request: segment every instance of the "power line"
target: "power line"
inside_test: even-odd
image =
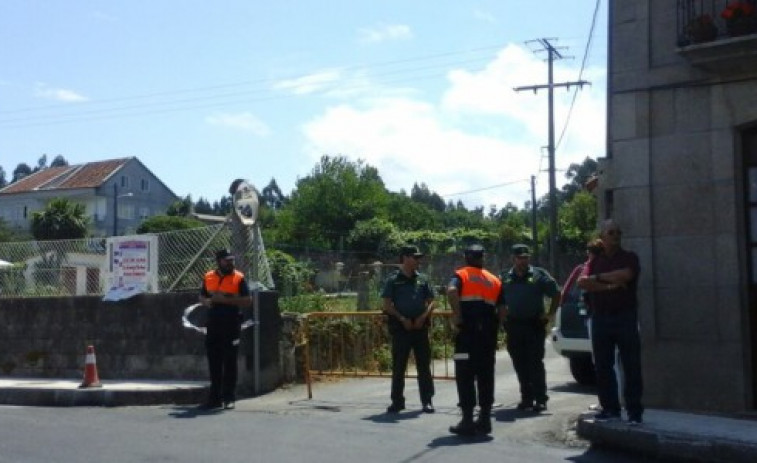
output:
[[[0,127],[12,128],[57,123],[76,122],[92,118],[86,116],[111,116],[124,117],[200,108],[223,106],[245,102],[297,97],[297,94],[271,95],[274,91],[283,89],[274,86],[282,82],[294,82],[293,89],[301,88],[309,83],[296,83],[301,79],[319,73],[315,71],[307,74],[277,79],[264,79],[220,85],[138,95],[81,103],[75,107],[54,105],[0,111],[1,115],[12,115],[33,114],[29,116],[0,119]],[[386,69],[371,76],[377,79],[395,76],[398,78],[382,83],[391,84],[415,81],[438,76],[439,72],[426,73],[454,66],[477,64],[484,64],[490,60],[491,56],[467,57],[463,59],[447,60],[435,63],[431,60],[491,51],[502,47],[489,46],[454,52],[449,52],[406,59],[381,62],[369,65],[354,65],[333,69],[341,73],[354,71]],[[320,89],[309,94],[322,95],[337,91],[348,91],[358,89],[364,84],[360,75],[354,75],[339,81],[339,86],[326,84]],[[390,67],[410,63],[416,65],[397,69]],[[231,90],[219,93],[201,94],[219,90]],[[217,101],[198,105],[191,104],[204,101]],[[106,106],[125,102],[126,105]],[[138,112],[143,109],[149,109],[144,112]],[[153,101],[157,98],[164,101]],[[141,103],[145,100],[154,100]]]
[[[602,0],[597,0],[596,2],[591,24],[589,34],[585,48],[583,57],[578,77],[580,82],[582,79],[592,42],[600,5]],[[565,123],[562,130],[559,138],[556,144],[556,148],[559,148],[571,119],[572,114],[577,97],[579,88],[575,88]]]
[[[493,185],[472,190],[449,194],[444,194],[438,195],[441,197],[449,197],[460,196],[464,195],[493,189],[511,185],[516,183],[525,182],[529,181],[529,179],[521,179],[499,184]]]

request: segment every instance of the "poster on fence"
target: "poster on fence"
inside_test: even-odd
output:
[[[107,239],[108,265],[108,288],[103,300],[108,301],[116,301],[126,299],[140,293],[149,292],[158,292],[158,254],[157,235],[130,236],[112,237]]]

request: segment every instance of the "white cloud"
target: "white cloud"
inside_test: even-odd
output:
[[[546,64],[527,50],[508,45],[481,71],[451,70],[448,74],[448,86],[435,101],[421,101],[414,95],[374,98],[330,107],[322,114],[304,125],[303,131],[307,141],[306,151],[316,162],[323,154],[348,156],[352,160],[361,159],[378,168],[388,188],[393,191],[409,190],[415,182],[424,182],[432,190],[453,201],[462,200],[468,207],[495,204],[501,207],[510,201],[520,206],[530,198],[530,176],[539,175],[538,197],[547,193],[547,178],[538,168],[546,169],[547,161],[542,158],[542,147],[547,144],[547,93],[515,92],[512,87],[545,83],[547,76]],[[588,70],[599,81],[579,94],[567,133],[557,152],[557,169],[566,168],[570,163],[580,162],[587,156],[596,157],[604,155],[605,114],[602,70]],[[563,89],[555,91],[555,136],[557,141],[565,122],[572,94]],[[555,82],[576,80],[577,70],[555,65]],[[558,186],[564,184],[564,174],[557,172]],[[454,194],[478,190],[465,195]]]
[[[298,95],[303,95],[323,91],[334,87],[334,84],[340,80],[341,76],[341,71],[334,69],[326,70],[296,78],[279,81],[274,86],[275,89],[285,90]]]
[[[83,102],[88,101],[90,99],[72,90],[59,88],[52,88],[43,83],[37,83],[34,93],[35,97],[54,100],[64,102]]]
[[[210,123],[208,124],[236,129],[252,133],[258,136],[263,137],[269,135],[271,131],[269,127],[257,117],[248,112],[235,114],[218,114],[207,117],[206,122]]]
[[[411,39],[413,36],[412,32],[409,26],[400,24],[378,24],[378,25],[368,28],[359,29],[359,40],[364,43],[377,43],[392,40],[404,40]]]

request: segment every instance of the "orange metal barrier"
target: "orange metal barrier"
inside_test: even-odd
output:
[[[313,312],[306,315],[304,325],[304,372],[308,390],[308,398],[312,398],[312,379],[313,375],[322,376],[382,377],[391,375],[391,342],[387,327],[386,315],[378,311],[365,311],[363,312]],[[429,333],[432,353],[432,374],[435,379],[454,379],[452,356],[454,349],[454,336],[449,320],[451,312],[437,312],[432,313]],[[414,364],[409,362],[406,377],[415,377]]]

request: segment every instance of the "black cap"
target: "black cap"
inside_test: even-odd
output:
[[[407,246],[402,246],[400,250],[400,257],[407,256],[419,257],[423,257],[425,255],[424,254],[420,252],[419,248],[417,246],[409,245],[405,245]]]
[[[217,251],[216,251],[215,255],[217,260],[226,259],[234,259],[235,256],[233,255],[229,249],[221,249]]]
[[[483,256],[483,255],[485,251],[483,246],[479,244],[472,244],[468,246],[467,246],[465,250],[464,251],[464,255],[473,257],[476,256]]]
[[[514,256],[530,256],[531,254],[530,248],[527,245],[523,244],[516,244],[511,247],[511,254]]]

